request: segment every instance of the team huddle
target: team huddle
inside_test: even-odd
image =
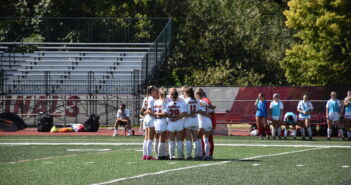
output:
[[[182,95],[179,95],[176,88],[170,88],[168,95],[165,88],[158,88],[154,86],[149,86],[147,89],[147,93],[142,105],[141,114],[143,125],[146,134],[143,145],[143,160],[154,160],[153,153],[153,143],[155,138],[154,150],[158,160],[175,160],[175,150],[177,147],[177,160],[211,160],[213,153],[213,139],[212,130],[214,127],[215,122],[213,113],[215,108],[207,97],[205,93],[200,87],[194,91],[191,87],[182,87]],[[184,155],[184,139],[185,140],[186,158]],[[194,149],[194,157],[191,156]]]
[[[267,117],[268,112],[266,107],[267,103],[264,94],[260,93],[256,101],[255,105],[257,110],[256,113],[256,122],[258,129],[258,134],[262,140],[264,135],[266,135],[266,139],[269,139],[269,135],[270,129],[268,122],[272,122],[272,126],[271,133],[274,140],[277,135],[281,139],[280,132],[281,134],[281,126],[285,124],[284,139],[287,139],[288,134],[290,125],[292,128],[292,135],[296,140],[297,132],[296,126],[299,125],[301,131],[302,139],[305,140],[305,130],[306,128],[310,140],[312,140],[312,132],[310,120],[311,120],[311,113],[313,110],[313,106],[307,94],[303,95],[303,100],[299,101],[297,108],[298,113],[298,117],[292,112],[287,112],[283,117],[283,111],[284,107],[279,95],[280,94],[273,94],[273,100],[269,107],[271,121],[267,121]],[[351,140],[351,134],[350,130],[351,124],[351,91],[348,91],[346,97],[342,103],[336,97],[336,92],[332,91],[326,105],[326,116],[328,128],[327,131],[327,140],[331,140],[330,139],[332,132],[333,124],[337,127],[340,136],[344,141],[345,139],[343,128],[347,129],[346,130],[348,139]],[[346,125],[341,124],[340,119],[342,115],[346,121]]]

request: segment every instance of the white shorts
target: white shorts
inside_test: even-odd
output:
[[[154,127],[154,118],[149,115],[146,115],[144,118],[144,128],[150,128]]]
[[[210,118],[205,116],[201,116],[199,120],[199,128],[201,128],[205,130],[206,131],[211,131],[212,129],[212,122]]]
[[[184,128],[190,129],[193,130],[198,130],[199,126],[198,119],[196,118],[185,118],[184,121]]]
[[[328,119],[332,121],[339,121],[340,120],[340,116],[338,112],[332,112],[328,114]]]
[[[280,117],[278,116],[272,116],[272,120],[277,121],[278,121]]]
[[[298,120],[303,121],[304,120],[309,119],[312,117],[309,115],[303,115],[299,114]]]
[[[179,120],[174,122],[168,121],[167,129],[166,130],[170,132],[179,132],[183,130],[184,128],[183,126],[184,122],[183,124],[183,119]]]
[[[346,119],[351,119],[351,112],[345,112],[344,117]]]
[[[166,132],[165,131],[167,130],[167,122],[165,118],[161,118],[163,119],[154,119],[154,124],[156,133]]]

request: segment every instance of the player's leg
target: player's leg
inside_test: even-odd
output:
[[[256,116],[256,123],[258,131],[258,135],[261,140],[262,138],[262,134],[263,130],[262,125],[262,117],[260,117]]]
[[[296,140],[297,132],[296,125],[292,125],[292,132],[294,140]]]
[[[307,127],[307,131],[309,136],[309,139],[312,140],[313,134],[311,126],[310,120],[311,119],[307,118],[305,120],[305,126]]]
[[[154,143],[154,150],[156,154],[156,156],[159,156],[158,150],[159,144],[159,139],[160,137],[159,132],[158,134],[155,130],[155,136],[154,137],[156,141]]]
[[[125,124],[126,124],[125,128],[129,131],[128,132],[127,136],[131,136],[132,135],[131,124],[131,120],[130,122],[129,118]]]
[[[214,146],[214,138],[213,129],[212,129],[209,134],[209,139],[210,149],[210,153],[209,156],[211,160],[213,158]]]
[[[184,129],[181,130],[176,132],[177,138],[177,146],[178,160],[183,160],[184,158],[184,141],[183,143],[184,139]]]
[[[149,129],[149,132],[147,144],[147,156],[148,156],[147,160],[152,160],[156,159],[152,157],[152,152],[153,140],[155,136],[155,131],[154,127],[147,128]]]
[[[117,136],[118,134],[118,126],[119,122],[120,121],[116,120],[114,126],[114,134],[111,136]]]
[[[266,136],[266,139],[269,139],[270,128],[267,122],[267,121],[266,117],[262,117],[262,124],[264,128]]]
[[[347,135],[349,141],[351,141],[351,130],[350,132],[351,126],[351,119],[348,119],[347,117],[346,121]]]
[[[276,136],[277,120],[272,119],[271,133],[274,141],[275,138]],[[270,127],[269,124],[268,127]]]
[[[192,159],[191,155],[192,151],[192,130],[190,128],[186,128],[183,130],[185,130],[186,146],[187,160],[191,160]]]
[[[299,120],[301,134],[302,136],[302,140],[305,140],[305,122],[304,121],[306,120],[301,120],[300,122]]]
[[[279,120],[278,119],[276,123],[277,125],[277,130],[276,128],[277,132],[277,137],[278,135],[279,140],[281,140],[281,121]]]
[[[191,132],[192,138],[191,138],[193,142],[194,148],[195,157],[194,157],[195,159],[198,158],[199,154],[199,149],[200,151],[199,147],[200,145],[198,141],[198,129],[196,128],[192,129]]]
[[[336,126],[337,126],[340,137],[342,140],[345,140],[343,128],[345,126],[339,121],[341,120],[337,120],[336,122]]]
[[[328,124],[327,133],[327,140],[331,140],[330,139],[332,132],[332,124],[333,122],[330,117],[327,119],[327,126]]]
[[[289,131],[289,124],[287,123],[285,123],[284,137],[285,140],[287,140],[287,138]]]
[[[210,148],[209,139],[210,131],[206,131],[205,129],[204,140],[204,145],[205,145],[204,147],[205,155],[203,159],[205,160],[209,160]]]
[[[169,132],[169,140],[170,138],[169,143],[169,154],[170,160],[173,160],[174,159],[175,149],[175,132]]]
[[[163,160],[165,159],[165,155],[166,157],[164,150],[165,152],[165,146],[166,136],[166,132],[163,131],[159,133],[159,144],[157,150],[158,148],[158,159]]]
[[[143,155],[142,160],[146,160],[147,158],[147,144],[149,132],[148,128],[145,128],[145,133],[143,147]]]
[[[204,131],[201,127],[198,131],[198,139],[197,141],[199,146],[198,155],[199,159],[201,159],[203,155],[203,152],[204,144],[202,139],[204,134]]]

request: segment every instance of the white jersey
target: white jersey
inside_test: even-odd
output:
[[[153,99],[148,106],[149,110],[150,108],[152,112],[157,113],[155,112],[159,113],[166,112],[165,107],[166,109],[166,106],[165,101],[164,101],[161,99]],[[154,118],[154,124],[156,132],[158,133],[166,131],[167,126],[167,122],[165,117],[161,117],[163,118]]]
[[[116,117],[124,120],[130,117],[130,111],[127,109],[126,108],[123,112],[120,108],[117,112],[117,113]]]
[[[186,106],[183,102],[178,100],[179,101],[173,102],[175,101],[172,101],[166,104],[165,111],[168,114],[166,115],[174,116],[174,117],[178,116],[182,113],[187,112]],[[169,120],[168,122],[170,122]]]
[[[184,99],[187,109],[187,113],[190,114],[197,112],[202,109],[201,108],[200,105],[199,100],[193,100],[193,99],[189,97]],[[196,114],[195,117],[187,117],[184,119],[184,123],[185,125],[189,124],[194,125],[198,125],[198,114]]]
[[[202,128],[206,130],[204,131],[210,131],[212,128],[212,122],[210,118],[206,116],[204,116],[200,114],[198,114],[199,124],[199,128]],[[206,101],[200,100],[200,106],[201,106],[200,110],[208,114],[214,112],[212,111],[214,110],[209,108],[209,104]]]
[[[149,128],[154,127],[154,121],[153,117],[149,116],[151,115],[146,115],[144,118],[144,124],[145,128]],[[153,101],[153,97],[151,96],[147,97],[145,97],[143,101],[142,108],[143,109],[147,109],[151,101]]]
[[[305,112],[311,112],[313,110],[313,106],[311,102],[309,101],[306,102],[302,100],[300,100],[298,104],[297,109]],[[310,117],[310,113],[307,114],[299,113],[299,118],[306,118],[310,119],[311,115]]]

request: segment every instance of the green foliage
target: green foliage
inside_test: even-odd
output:
[[[284,12],[287,18],[286,25],[298,32],[294,36],[300,40],[290,46],[292,48],[287,50],[285,59],[281,64],[285,71],[286,76],[289,82],[296,85],[351,85],[350,75],[351,71],[351,2],[347,0],[313,0],[309,1],[299,0],[291,0],[288,4],[290,9]]]

